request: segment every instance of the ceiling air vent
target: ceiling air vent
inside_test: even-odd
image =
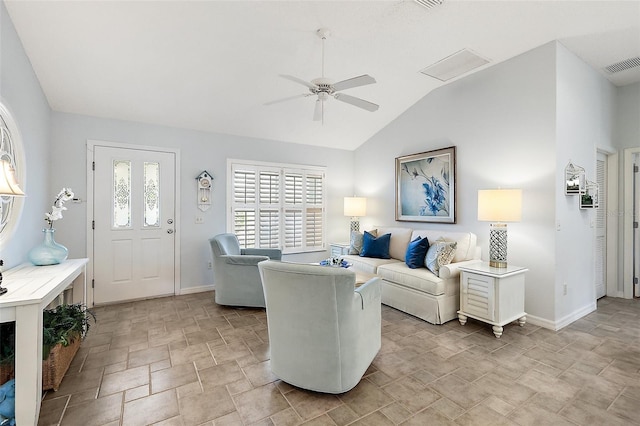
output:
[[[631,58],[609,65],[604,68],[609,74],[613,74],[633,68],[640,67],[640,57]]]
[[[490,61],[467,49],[463,49],[423,69],[419,72],[442,81],[446,81],[459,76],[488,63]]]
[[[416,3],[428,9],[438,6],[442,4],[444,0],[414,0],[415,2]]]

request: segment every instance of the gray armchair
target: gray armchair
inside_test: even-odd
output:
[[[346,269],[306,264],[266,261],[259,264],[265,294],[272,370],[277,377],[292,385],[313,391],[336,394],[346,392],[357,385],[381,347],[381,290],[378,276],[355,289],[355,273]]]
[[[215,290],[215,302],[221,305],[252,307],[265,307],[265,299],[257,264],[262,261],[270,259],[281,260],[281,249],[241,249],[237,237],[233,234],[226,233],[217,235],[209,240],[213,258],[213,266]]]

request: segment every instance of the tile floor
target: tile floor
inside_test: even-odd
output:
[[[298,425],[609,425],[640,424],[640,301],[604,298],[598,302],[598,310],[557,333],[528,324],[521,328],[516,324],[507,326],[501,340],[494,337],[489,326],[471,320],[463,327],[456,320],[437,327],[383,305],[383,347],[359,385],[351,391],[340,395],[319,394],[292,387],[273,376],[269,367],[269,345],[264,309],[233,309],[216,305],[210,292],[96,308],[98,323],[92,327],[59,390],[45,394],[38,425]]]

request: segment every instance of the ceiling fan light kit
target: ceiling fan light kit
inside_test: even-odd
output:
[[[344,80],[334,83],[328,78],[324,77],[324,43],[326,39],[330,34],[330,30],[326,28],[321,28],[316,31],[316,35],[322,40],[322,76],[314,79],[309,82],[294,76],[281,74],[280,77],[302,85],[308,88],[309,93],[292,96],[266,103],[265,105],[270,105],[302,97],[317,96],[314,112],[313,120],[324,122],[324,102],[331,97],[337,100],[363,109],[372,112],[376,111],[380,106],[373,103],[356,97],[337,92],[352,88],[366,85],[376,83],[375,79],[367,74]]]

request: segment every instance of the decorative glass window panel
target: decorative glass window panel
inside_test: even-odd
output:
[[[113,198],[113,224],[114,228],[131,228],[131,162],[127,160],[114,160],[113,165],[113,183],[114,187]]]
[[[160,227],[159,190],[159,163],[155,162],[144,162],[144,193],[143,197],[144,201],[144,227]]]

